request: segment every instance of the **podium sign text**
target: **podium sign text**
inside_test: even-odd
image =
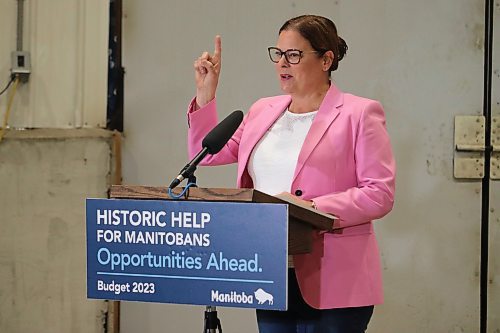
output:
[[[273,204],[179,201],[96,199],[87,199],[86,211],[87,235],[87,294],[88,298],[238,307],[282,310],[286,309],[288,217],[287,205]]]

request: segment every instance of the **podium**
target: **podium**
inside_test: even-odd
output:
[[[215,326],[220,325],[214,305],[218,305],[257,308],[285,309],[287,271],[286,254],[304,254],[311,251],[313,231],[340,232],[335,227],[335,217],[301,205],[286,198],[279,198],[251,189],[189,188],[184,197],[175,199],[170,196],[166,187],[115,185],[110,188],[109,198],[121,200],[87,199],[87,294],[89,298],[100,298],[114,300],[128,300],[207,305],[205,319],[208,332],[215,332]],[[139,225],[139,210],[146,205],[148,221],[146,228],[151,228],[152,234],[165,235],[161,230],[168,228],[166,211],[175,206],[175,210],[170,210],[172,227],[174,216],[183,210],[200,214],[200,204],[208,212],[218,217],[224,215],[215,225],[226,220],[229,214],[230,236],[223,243],[228,242],[228,249],[204,251],[187,245],[186,251],[157,243],[137,245],[133,243],[142,243],[143,239],[134,237],[142,231],[127,230],[135,222]],[[190,293],[210,295],[209,303],[175,293],[184,288]],[[228,278],[220,274],[216,261],[225,265],[225,270],[238,270],[237,276]],[[131,209],[128,222],[113,220],[115,210],[121,213],[126,209]],[[172,264],[181,259],[184,270],[184,262],[191,267],[185,276]],[[217,233],[204,235],[203,241],[218,243],[217,238],[221,235]],[[242,235],[251,235],[252,245],[243,246]],[[261,252],[248,256],[248,249],[256,246]],[[203,215],[199,221],[190,220],[190,227],[203,223]],[[156,268],[161,266],[157,259],[167,260],[164,269]],[[113,302],[115,313],[119,314],[119,303]],[[178,195],[183,192],[181,188],[173,190],[173,194]],[[244,255],[239,254],[236,248],[244,248]],[[204,275],[207,270],[214,272],[212,276]],[[274,256],[269,259],[264,255],[271,252]],[[161,281],[170,281],[167,288]],[[230,258],[233,253],[240,259]],[[157,212],[156,219],[150,217]],[[263,266],[267,276],[263,277]],[[197,283],[193,288],[190,281]],[[232,240],[239,235],[240,240]],[[198,230],[193,230],[192,235],[196,234]],[[265,232],[255,234],[256,230]]]
[[[334,217],[330,215],[319,212],[311,208],[304,207],[274,196],[268,195],[255,189],[242,189],[202,188],[194,187],[189,189],[189,193],[186,200],[197,201],[220,202],[238,202],[288,204],[289,211],[288,254],[299,254],[310,253],[312,246],[312,232],[314,229],[328,232],[341,232],[341,229],[336,228]],[[115,199],[121,199],[174,200],[168,196],[168,189],[166,186],[162,187],[129,185],[113,185],[110,190],[109,197]],[[174,189],[174,193],[179,194],[182,189]]]

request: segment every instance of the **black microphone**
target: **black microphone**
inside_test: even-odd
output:
[[[243,112],[239,110],[233,112],[213,128],[205,137],[202,142],[203,149],[182,169],[177,177],[173,180],[169,186],[169,189],[173,189],[178,185],[186,178],[193,174],[199,164],[208,153],[212,155],[218,153],[230,139],[243,120]]]

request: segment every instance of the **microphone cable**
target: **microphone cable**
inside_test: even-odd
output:
[[[173,189],[169,187],[167,192],[168,192],[169,197],[172,199],[178,199],[186,195],[186,194],[190,187],[194,187],[198,186],[195,184],[197,183],[191,182],[187,184],[181,193],[177,195],[174,192],[173,194]]]
[[[8,96],[7,107],[4,117],[3,124],[1,128],[0,129],[0,142],[2,141],[7,127],[11,109],[13,100],[17,90],[17,87],[19,83],[20,79],[18,75],[17,76],[16,74],[14,79],[10,81],[6,88],[2,91],[2,93],[6,91],[9,87],[12,82],[14,82],[14,84],[11,93],[10,91],[10,96]]]
[[[6,87],[0,92],[0,96],[5,93],[10,86],[15,80],[15,76],[13,75],[12,74],[11,78],[8,83]]]

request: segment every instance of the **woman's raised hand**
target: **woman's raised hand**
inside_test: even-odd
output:
[[[218,83],[221,66],[221,37],[217,35],[215,38],[215,49],[213,55],[211,55],[207,52],[203,52],[201,56],[194,62],[196,89],[196,102],[199,107],[202,107],[215,98],[216,91]]]

